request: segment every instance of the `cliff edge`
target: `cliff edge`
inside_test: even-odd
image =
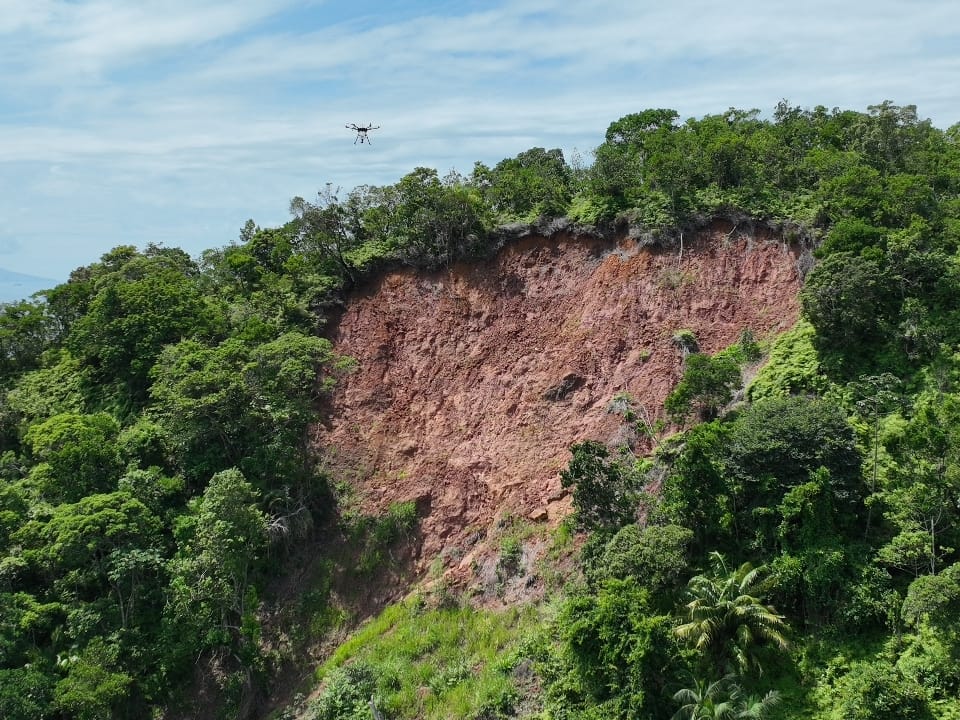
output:
[[[570,502],[557,474],[569,462],[569,445],[582,439],[617,440],[623,423],[607,409],[616,393],[629,392],[653,418],[662,415],[662,402],[681,376],[683,358],[671,340],[678,328],[693,330],[703,351],[713,353],[737,341],[746,328],[759,339],[789,329],[799,316],[799,250],[768,230],[743,231],[719,221],[685,240],[683,251],[644,246],[628,238],[617,241],[563,234],[520,238],[483,263],[463,263],[433,274],[404,269],[390,272],[354,294],[330,335],[338,352],[357,358],[357,369],[342,379],[331,398],[326,425],[316,427],[314,441],[333,477],[352,482],[365,509],[379,512],[393,501],[416,500],[421,514],[420,568],[447,548],[446,563],[456,571],[471,562],[470,539],[505,511],[539,522],[556,522],[569,512]]]

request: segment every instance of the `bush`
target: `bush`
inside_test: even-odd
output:
[[[928,699],[922,687],[914,681],[906,678],[894,667],[885,661],[855,663],[848,674],[840,681],[838,689],[838,702],[830,718],[837,720],[932,720]]]
[[[376,687],[376,679],[373,669],[364,663],[356,662],[334,672],[330,677],[325,688],[311,707],[311,720],[367,720],[370,716],[369,702]]]
[[[647,527],[631,524],[621,529],[607,543],[597,563],[591,573],[599,579],[614,578],[624,579],[633,578],[649,590],[658,590],[675,585],[687,566],[687,550],[693,538],[693,531],[677,525],[655,525]]]
[[[417,520],[417,509],[414,501],[392,503],[386,514],[380,517],[375,517],[362,515],[346,516],[347,530],[352,540],[360,549],[360,557],[357,564],[357,569],[361,574],[369,575],[384,565],[391,547],[410,536],[416,528]]]
[[[560,618],[561,632],[570,650],[574,670],[593,702],[605,705],[606,718],[654,717],[664,713],[669,703],[665,688],[671,679],[666,672],[678,652],[671,633],[673,622],[670,617],[656,615],[651,612],[647,591],[640,588],[636,580],[609,580],[596,595],[584,595],[570,599]]]
[[[767,362],[759,371],[747,390],[747,398],[752,401],[767,397],[816,392],[823,384],[820,372],[820,361],[813,343],[815,332],[813,326],[801,319],[795,327],[779,336],[774,343]]]
[[[722,407],[733,399],[734,392],[743,385],[737,361],[723,356],[712,357],[704,354],[695,353],[687,356],[683,376],[680,382],[663,403],[666,411],[675,422],[682,423],[695,411],[702,421],[715,418]]]
[[[560,472],[563,487],[573,487],[573,503],[578,524],[586,530],[615,530],[632,521],[635,513],[639,482],[632,469],[610,457],[610,452],[603,444],[595,441],[586,441],[570,447],[573,455],[568,468]]]

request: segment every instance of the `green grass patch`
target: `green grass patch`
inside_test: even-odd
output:
[[[511,676],[512,661],[522,642],[540,623],[537,609],[530,607],[512,608],[497,612],[463,607],[426,610],[417,600],[409,600],[388,608],[360,629],[337,649],[316,671],[316,679],[325,685],[309,717],[337,720],[361,715],[362,708],[331,702],[331,692],[340,697],[360,697],[368,691],[375,697],[379,708],[393,720],[416,717],[425,719],[492,717],[509,713],[517,695]],[[353,687],[361,680],[350,680],[355,675],[366,684],[362,687]]]

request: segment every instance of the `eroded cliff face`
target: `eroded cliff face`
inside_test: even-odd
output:
[[[472,541],[501,513],[510,512],[537,522],[556,522],[571,510],[558,473],[569,461],[569,445],[584,439],[614,440],[622,430],[620,418],[607,411],[610,401],[618,392],[629,392],[653,418],[662,415],[662,403],[681,375],[681,355],[670,339],[679,328],[693,330],[703,351],[713,353],[737,341],[745,328],[759,339],[792,327],[798,316],[798,250],[768,233],[742,234],[721,222],[685,241],[683,253],[640,247],[628,238],[618,242],[570,236],[528,237],[510,244],[493,260],[429,274],[411,271],[393,271],[353,297],[331,336],[339,352],[357,358],[357,370],[342,379],[331,400],[327,425],[316,428],[316,442],[334,476],[353,482],[365,507],[377,511],[398,500],[417,500],[422,513],[422,565],[446,549],[462,549],[446,558],[454,573],[470,564]]]

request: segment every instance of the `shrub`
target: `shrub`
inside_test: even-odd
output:
[[[376,679],[373,669],[365,663],[357,662],[332,672],[325,688],[311,707],[311,720],[366,720],[371,715],[368,704],[376,686]]]
[[[914,681],[903,677],[897,669],[884,661],[856,663],[838,685],[839,701],[831,717],[837,720],[900,720],[907,718],[914,720],[933,720],[927,698],[921,686]]]
[[[675,422],[682,423],[694,412],[703,420],[710,420],[716,417],[722,407],[731,401],[736,390],[743,386],[739,368],[735,361],[727,357],[713,357],[703,354],[695,353],[688,356],[686,360],[683,377],[680,382],[667,398],[664,405],[667,412]]]
[[[593,569],[593,573],[600,578],[634,578],[650,590],[658,590],[675,584],[687,565],[687,550],[693,538],[693,531],[677,525],[655,525],[647,527],[631,524],[622,528],[609,540],[600,556],[600,561]]]

